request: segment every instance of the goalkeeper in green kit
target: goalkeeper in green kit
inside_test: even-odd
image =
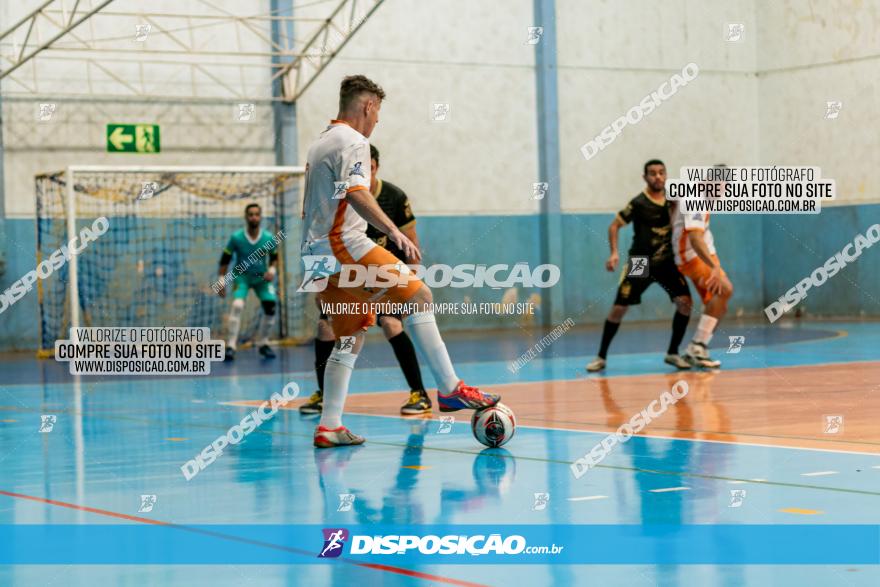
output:
[[[261,218],[261,207],[255,203],[251,203],[245,209],[246,228],[238,230],[232,235],[221,256],[218,274],[220,278],[217,294],[225,298],[228,277],[227,270],[231,260],[234,255],[237,263],[233,270],[233,302],[228,321],[229,337],[226,347],[226,361],[234,359],[241,318],[248,292],[252,288],[259,299],[263,310],[258,329],[256,344],[261,355],[270,359],[276,356],[268,344],[268,335],[275,323],[277,304],[276,288],[274,283],[278,258],[276,247],[276,240],[271,233],[260,228]]]

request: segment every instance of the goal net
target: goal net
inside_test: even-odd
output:
[[[46,260],[91,227],[103,216],[109,227],[47,278],[38,280],[42,352],[51,352],[56,339],[67,339],[70,326],[194,326],[211,328],[213,338],[226,337],[225,319],[232,299],[232,283],[228,284],[226,298],[220,298],[215,291],[220,256],[232,233],[244,226],[244,206],[254,202],[262,207],[262,228],[276,236],[279,263],[278,284],[279,303],[278,338],[297,339],[306,338],[304,296],[286,295],[295,291],[302,277],[298,255],[299,236],[300,184],[304,169],[292,167],[127,167],[79,166],[36,176],[37,232],[37,264]],[[257,298],[249,292],[239,339],[244,342],[255,335],[261,309]],[[232,259],[229,271],[245,259]]]

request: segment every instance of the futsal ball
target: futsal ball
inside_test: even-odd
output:
[[[507,443],[514,436],[516,424],[514,413],[510,408],[498,402],[495,406],[475,411],[472,417],[472,430],[475,437],[482,444],[492,448],[499,447]]]

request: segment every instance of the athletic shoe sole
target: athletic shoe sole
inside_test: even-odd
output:
[[[664,363],[668,364],[675,367],[680,370],[688,370],[692,368],[692,364],[684,358],[685,365],[678,364],[674,359],[670,359],[664,358]]]
[[[702,359],[688,355],[684,355],[683,358],[694,366],[707,369],[716,369],[720,368],[721,364],[720,362],[716,363],[711,363],[707,364],[704,359]]]
[[[430,406],[426,408],[401,408],[400,412],[403,415],[415,415],[431,413],[433,408]]]
[[[475,407],[470,406],[450,407],[438,402],[440,412],[452,412],[469,409],[474,410],[480,410],[488,408],[494,406],[500,401],[500,397],[491,403],[489,403]]]
[[[349,443],[344,443],[340,444],[332,441],[323,436],[318,436],[314,438],[314,448],[331,448],[349,446],[359,446],[365,443],[364,437],[357,441]]]
[[[588,364],[585,368],[587,372],[597,372],[605,370],[606,367],[608,362],[604,363],[599,366],[593,366],[593,364],[592,363]]]

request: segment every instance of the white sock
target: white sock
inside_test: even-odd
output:
[[[701,314],[698,324],[696,332],[692,341],[708,345],[712,337],[715,328],[719,320],[707,314]]]
[[[447,351],[436,324],[434,314],[430,312],[420,312],[412,314],[405,318],[403,322],[406,330],[411,333],[415,344],[427,361],[440,393],[447,395],[455,389],[459,381]]]
[[[268,345],[268,336],[272,329],[275,323],[276,315],[268,315],[264,313],[261,317],[258,329],[258,336],[257,345],[259,346]]]
[[[239,333],[241,321],[241,315],[244,308],[245,304],[243,299],[236,299],[233,302],[228,319],[229,339],[226,346],[235,350]]]
[[[341,354],[338,349],[334,349],[326,363],[324,379],[323,406],[320,425],[331,429],[335,429],[342,425],[341,419],[352,373],[358,355],[346,352]]]

